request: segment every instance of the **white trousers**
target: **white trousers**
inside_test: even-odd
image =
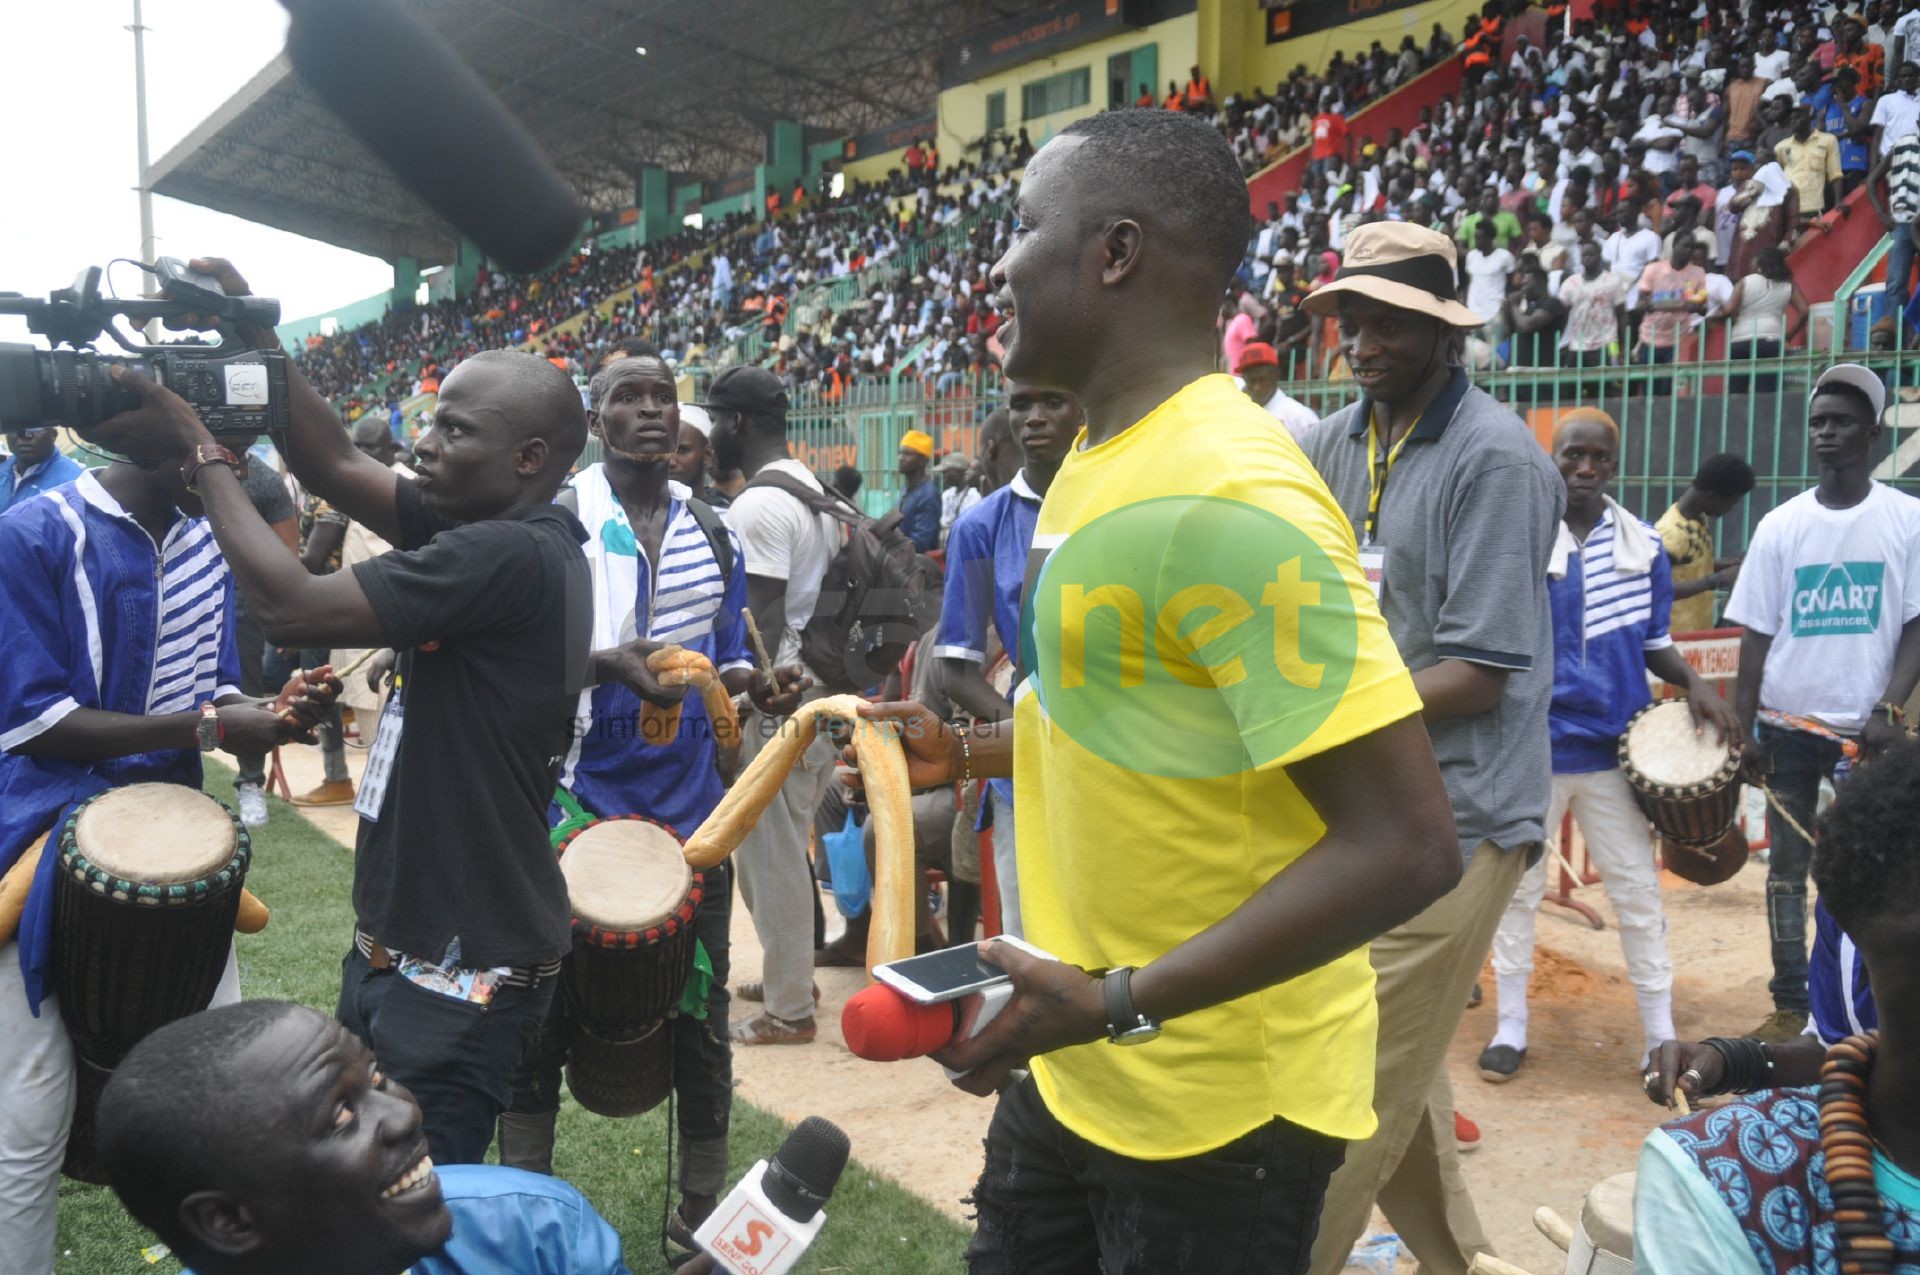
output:
[[[806,848],[816,812],[834,778],[837,753],[826,730],[821,730],[789,772],[779,792],[733,855],[741,893],[761,944],[765,1012],[786,1021],[804,1020],[813,1016],[813,959],[815,882]],[[772,741],[774,724],[756,713],[743,718],[742,765],[749,763]],[[792,730],[791,719],[780,719],[779,727]],[[817,699],[824,692],[809,692],[805,700]]]
[[[1544,895],[1550,871],[1558,869],[1553,853],[1565,815],[1571,810],[1618,919],[1619,935],[1629,975],[1642,1011],[1670,1004],[1673,970],[1665,942],[1666,927],[1648,823],[1620,770],[1616,768],[1592,773],[1553,776],[1548,831],[1551,839],[1547,854],[1525,874],[1495,933],[1492,962],[1501,987],[1499,1014],[1503,1024],[1519,1024],[1523,1034],[1527,1013],[1524,996],[1513,1005],[1513,988],[1524,988],[1533,966],[1536,913]]]
[[[1001,911],[1001,928],[1003,933],[1024,938],[1020,904],[1019,882],[1016,855],[1015,817],[1012,802],[989,787],[989,793],[993,814],[992,834],[994,866]]]
[[[75,1104],[76,1084],[73,1051],[55,996],[46,996],[37,1019],[28,1007],[16,942],[0,947],[0,1271],[12,1275],[52,1275],[58,1222],[58,1185]],[[237,965],[231,946],[226,967],[210,1005],[230,1004],[240,999]]]

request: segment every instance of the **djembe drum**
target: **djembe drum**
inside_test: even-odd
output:
[[[668,1018],[676,1011],[695,962],[694,919],[702,897],[703,879],[686,865],[679,838],[667,827],[637,815],[594,820],[563,841],[560,862],[574,914],[574,946],[563,967],[560,993],[567,997],[573,1025],[566,1076],[569,1088],[585,1108],[607,1117],[640,1115],[666,1099],[672,1087],[672,1061]]]
[[[1737,872],[1746,859],[1746,842],[1734,824],[1739,813],[1741,757],[1738,747],[1721,742],[1711,728],[1696,731],[1687,701],[1679,699],[1653,702],[1630,718],[1619,744],[1620,767],[1640,807],[1661,835],[1668,851],[1662,856],[1670,869],[1699,884],[1716,884]]]
[[[92,1124],[97,1099],[113,1069],[134,1045],[157,1027],[207,1008],[226,968],[251,850],[248,834],[229,808],[200,792],[177,784],[141,783],[103,793],[79,805],[59,831],[55,888],[55,977],[60,1011],[73,1042],[78,1076],[78,1099],[63,1172],[79,1181],[105,1182],[93,1160]]]

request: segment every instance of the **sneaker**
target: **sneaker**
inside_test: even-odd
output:
[[[308,792],[292,797],[292,804],[305,807],[351,805],[355,799],[355,791],[351,780],[324,781]]]
[[[254,783],[236,784],[235,790],[236,802],[242,824],[249,829],[260,828],[269,822],[269,813],[262,786]]]
[[[1484,1049],[1479,1059],[1479,1068],[1482,1079],[1490,1083],[1504,1083],[1512,1079],[1521,1067],[1526,1057],[1527,1049],[1495,1044]]]
[[[1805,1012],[1776,1009],[1766,1017],[1758,1027],[1746,1034],[1745,1038],[1773,1044],[1784,1044],[1799,1040],[1803,1034],[1809,1017]]]
[[[1468,1153],[1478,1149],[1482,1137],[1480,1129],[1477,1124],[1456,1110],[1454,1117],[1456,1140],[1459,1152]]]
[[[690,1262],[704,1251],[695,1239],[694,1234],[714,1209],[716,1202],[709,1197],[703,1197],[703,1207],[694,1207],[685,1196],[669,1217],[664,1228],[664,1238],[666,1242],[666,1260],[670,1268],[677,1270]]]
[[[729,1037],[732,1042],[743,1045],[772,1045],[813,1043],[816,1036],[816,1024],[813,1015],[800,1020],[785,1020],[764,1012],[753,1019],[732,1025],[729,1030]]]

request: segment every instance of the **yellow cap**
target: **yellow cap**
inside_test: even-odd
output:
[[[913,430],[905,433],[902,438],[900,446],[905,449],[913,450],[930,459],[934,450],[934,441],[930,435],[918,430]]]

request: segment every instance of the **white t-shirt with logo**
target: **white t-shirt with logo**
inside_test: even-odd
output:
[[[1856,734],[1884,693],[1903,625],[1920,615],[1920,500],[1875,482],[1862,503],[1842,511],[1820,505],[1813,490],[1795,497],[1764,517],[1756,529],[1726,611],[1727,620],[1773,637],[1763,670],[1760,706],[1814,718],[1843,733]]]
[[[786,622],[773,655],[776,665],[799,662],[800,633],[816,610],[823,578],[843,540],[841,524],[829,515],[813,513],[786,491],[748,485],[722,515],[741,540],[747,574],[786,581]],[[766,465],[755,477],[777,473],[787,475],[816,491],[825,491],[811,470],[797,459],[785,458]]]

